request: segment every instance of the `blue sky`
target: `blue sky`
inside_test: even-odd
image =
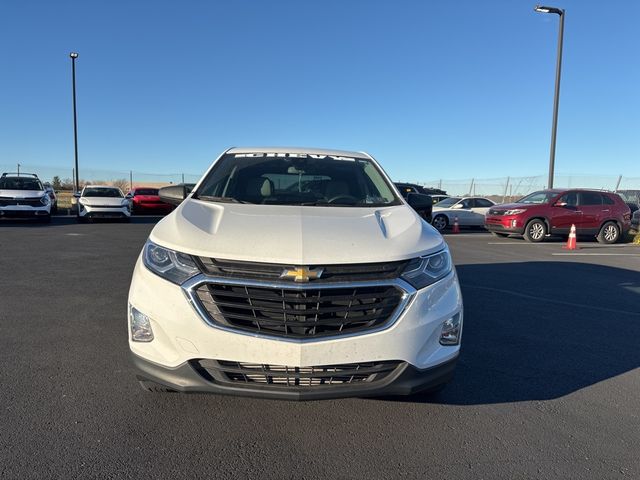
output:
[[[547,171],[558,21],[557,16],[533,13],[534,1],[285,1],[45,1],[4,0],[0,5],[0,164],[73,165],[73,149],[69,51],[78,51],[77,71],[80,162],[82,167],[159,172],[202,172],[223,148],[241,145],[294,145],[366,150],[378,158],[394,179],[423,181],[439,178],[493,177],[543,174]],[[640,35],[637,25],[640,3],[634,0],[603,2],[567,0],[551,4],[567,9],[556,172],[565,173],[623,174],[640,177]]]

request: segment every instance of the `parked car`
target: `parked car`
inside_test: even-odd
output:
[[[0,177],[0,217],[9,217],[13,218],[20,217],[37,218],[42,221],[47,222],[51,222],[51,209],[52,205],[50,196],[36,174],[22,173],[11,173],[5,172]]]
[[[58,210],[57,200],[57,196],[54,189],[49,183],[45,183],[44,186],[45,190],[49,196],[51,201],[51,212],[52,214],[56,214]]]
[[[432,201],[434,205],[450,197],[449,195],[437,194],[433,194],[432,196],[431,194]]]
[[[494,201],[481,197],[450,197],[441,201],[433,206],[433,218],[432,225],[441,232],[454,224],[456,217],[460,227],[480,227],[484,225],[484,217],[489,208],[495,205]]]
[[[615,192],[625,201],[625,202],[629,207],[631,211],[632,217],[636,211],[640,209],[640,190],[619,190]]]
[[[552,234],[567,235],[570,231],[571,225],[575,226],[577,235],[594,235],[600,243],[612,244],[618,241],[630,228],[630,210],[620,196],[611,192],[580,189],[550,189],[536,192],[526,196],[515,203],[498,205],[491,208],[485,219],[486,228],[496,235],[521,234],[527,241],[540,242],[547,236]]]
[[[410,194],[414,198],[420,198],[417,196],[422,196],[420,205],[420,208],[414,208],[419,215],[428,222],[430,223],[432,219],[433,200],[431,196],[424,193],[424,189],[417,185],[397,183],[395,184],[404,199],[408,199]]]
[[[82,222],[96,218],[109,219],[120,219],[125,221],[129,221],[131,215],[130,210],[129,198],[125,196],[121,190],[116,187],[96,185],[89,185],[84,187],[81,193],[73,194],[77,199],[77,221]]]
[[[631,223],[631,227],[630,230],[635,234],[636,234],[640,233],[640,210],[636,210],[632,215]]]
[[[158,194],[158,188],[140,187],[135,187],[128,192],[128,196],[131,198],[131,208],[132,214],[156,213],[166,214],[172,211],[175,207],[172,205],[161,200]]]
[[[162,188],[159,195],[179,206],[154,227],[136,264],[129,293],[129,343],[142,388],[151,391],[199,391],[300,400],[350,396],[406,394],[439,388],[451,378],[460,349],[464,309],[457,278],[446,243],[399,195],[375,160],[365,153],[299,148],[232,148],[221,155],[190,194],[183,184]]]

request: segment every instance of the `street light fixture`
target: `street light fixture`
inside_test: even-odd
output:
[[[555,160],[556,140],[558,112],[562,57],[564,24],[565,10],[559,8],[546,6],[536,5],[534,12],[556,14],[559,16],[559,28],[557,54],[555,87],[552,128],[551,139],[550,156],[549,167],[548,188],[553,188]]]
[[[79,191],[79,184],[78,161],[78,152],[77,129],[77,123],[76,100],[76,90],[75,67],[75,62],[78,57],[78,53],[72,51],[69,55],[72,61],[72,81],[73,103],[73,112],[74,134],[74,141],[75,163],[75,177],[74,181],[75,185],[75,192]]]

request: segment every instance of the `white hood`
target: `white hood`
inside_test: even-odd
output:
[[[18,198],[19,199],[28,198],[32,198],[41,197],[45,195],[45,190],[20,190],[4,189],[0,189],[0,197]]]
[[[444,240],[436,230],[424,221],[407,205],[379,208],[277,206],[209,202],[187,199],[171,214],[158,223],[150,235],[151,240],[165,247],[195,255],[221,259],[304,265],[381,262],[406,259],[440,250],[444,245]]]

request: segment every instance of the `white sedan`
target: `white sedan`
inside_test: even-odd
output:
[[[119,188],[106,186],[94,185],[87,185],[81,192],[74,195],[77,200],[77,218],[80,223],[94,218],[117,218],[125,221],[129,221],[131,215],[130,206],[130,196],[125,196]]]
[[[457,216],[459,226],[483,226],[486,212],[496,203],[486,198],[478,197],[450,197],[441,201],[433,206],[432,224],[438,231],[443,231],[448,227],[452,227]]]

